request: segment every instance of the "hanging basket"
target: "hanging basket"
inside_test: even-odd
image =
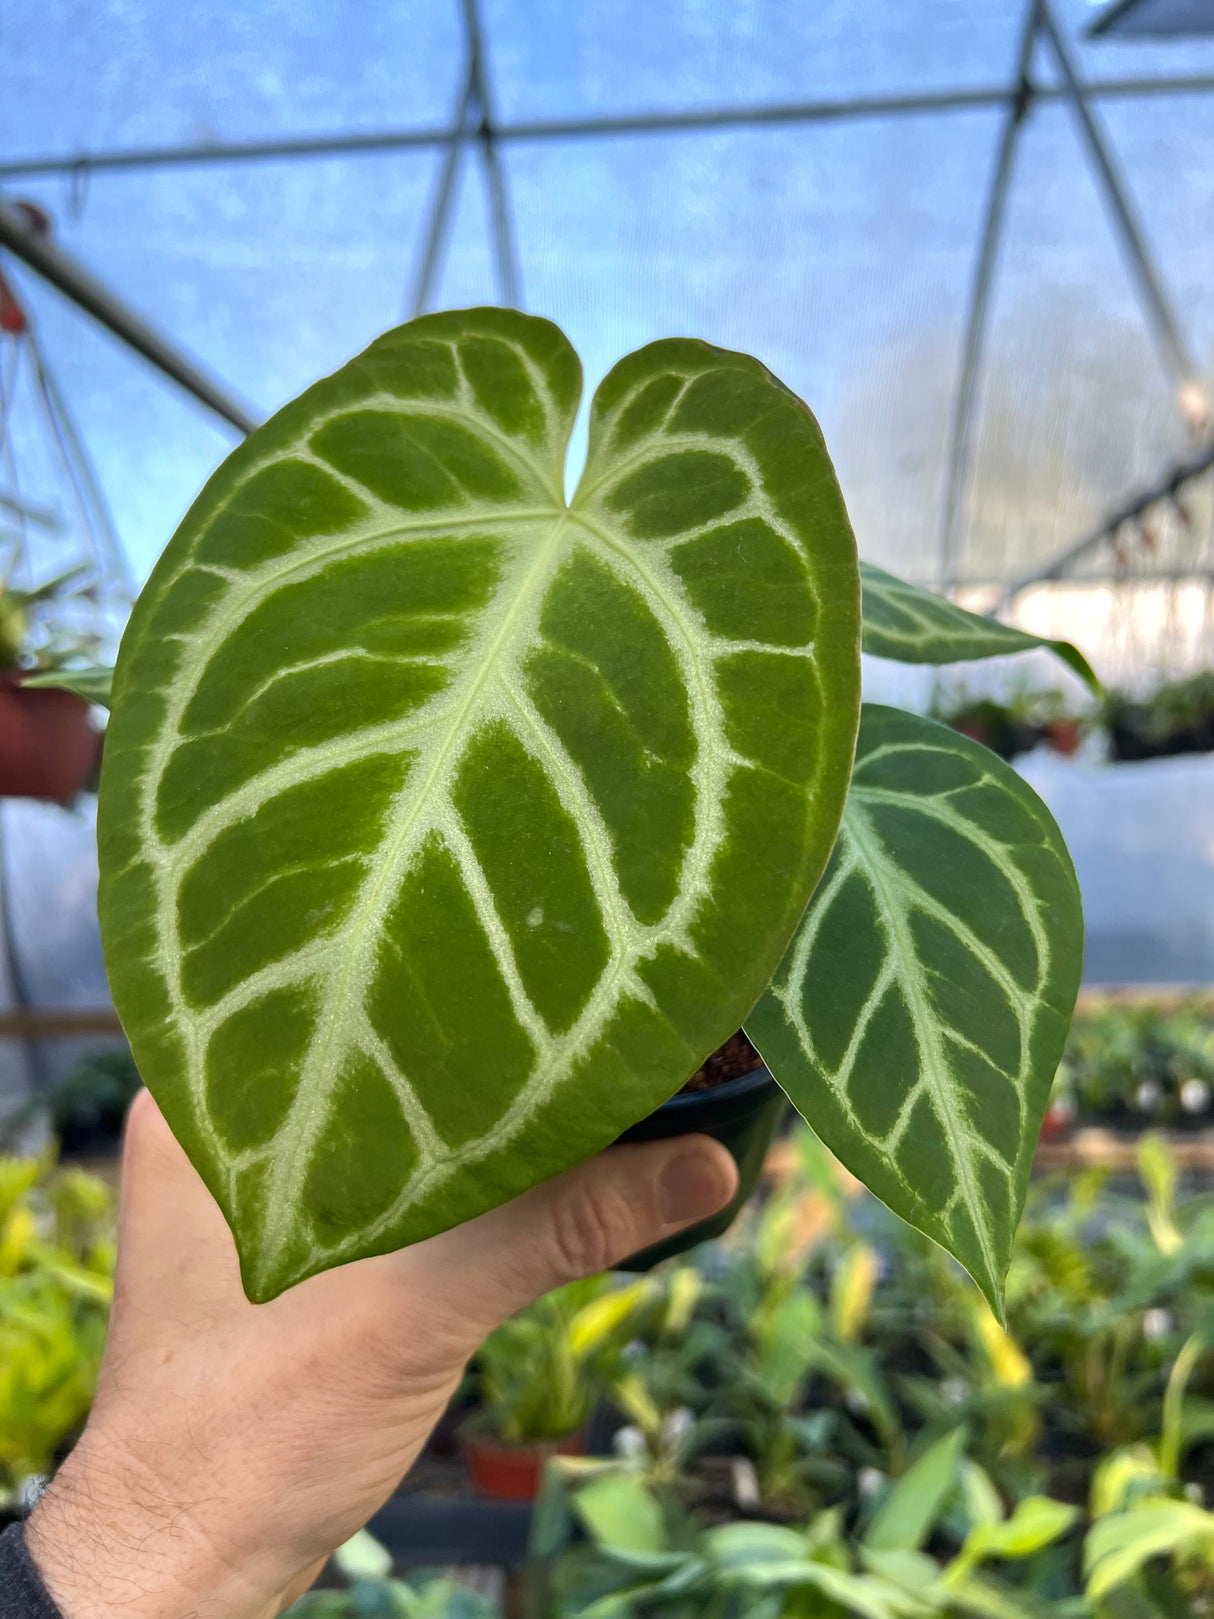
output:
[[[0,677],[0,795],[69,801],[86,785],[94,771],[100,755],[102,736],[92,725],[89,702],[74,693],[59,689],[25,688],[21,676],[10,672]]]

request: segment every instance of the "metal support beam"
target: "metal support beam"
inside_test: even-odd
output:
[[[1048,562],[1017,577],[1006,586],[992,613],[1001,611],[1026,589],[1062,578],[1067,570],[1102,543],[1111,540],[1123,524],[1140,519],[1154,506],[1170,497],[1175,498],[1186,484],[1214,469],[1214,442],[1190,457],[1176,463],[1158,481],[1130,497],[1085,535],[1052,557]]]
[[[1021,127],[1031,107],[1034,92],[1030,74],[1038,21],[1038,0],[1029,0],[1023,25],[1014,86],[1006,112],[986,206],[981,242],[970,292],[960,373],[949,422],[944,493],[939,536],[939,572],[941,587],[948,592],[956,584],[959,516],[969,463],[975,397],[989,311],[989,305],[1016,145]]]
[[[498,148],[498,133],[492,117],[486,60],[475,0],[463,0],[467,61],[465,82],[451,128],[446,138],[447,150],[436,184],[420,269],[417,275],[411,313],[415,317],[425,312],[446,252],[456,183],[465,145],[473,137],[478,143],[486,190],[489,229],[496,265],[499,294],[503,304],[511,308],[520,306],[519,276],[504,172]]]
[[[678,133],[700,130],[760,128],[994,109],[1007,104],[1012,94],[1004,85],[942,91],[777,104],[761,104],[666,113],[638,114],[580,119],[531,120],[495,125],[495,137],[501,143]],[[84,175],[113,171],[350,156],[441,148],[451,139],[449,126],[270,140],[48,154],[0,163],[0,180],[50,175]],[[1164,78],[1125,78],[1088,81],[1084,89],[1089,101],[1214,93],[1214,74],[1193,74]],[[1043,102],[1067,98],[1064,87],[1038,86],[1035,95]]]
[[[432,197],[429,223],[411,302],[411,317],[415,318],[425,312],[445,255],[456,182],[468,133],[469,118],[476,100],[477,86],[475,63],[469,61],[465,82],[447,140],[447,150],[442,163]]]
[[[53,241],[33,229],[22,212],[0,201],[0,247],[8,250],[37,274],[167,376],[243,434],[253,432],[257,419],[218,384],[125,306],[113,294]]]
[[[489,221],[497,265],[499,294],[504,307],[521,308],[521,295],[517,253],[502,161],[498,146],[485,121],[479,132],[489,211]]]
[[[1154,265],[1141,228],[1106,141],[1089,105],[1089,91],[1082,81],[1047,0],[1037,0],[1040,25],[1051,46],[1063,78],[1066,94],[1074,111],[1104,192],[1163,358],[1181,393],[1182,410],[1190,427],[1204,397],[1204,391]]]
[[[504,170],[499,149],[496,126],[494,121],[486,55],[476,0],[463,0],[463,6],[471,69],[476,75],[481,113],[477,132],[487,197],[490,233],[496,258],[499,293],[504,306],[520,308],[520,279]]]

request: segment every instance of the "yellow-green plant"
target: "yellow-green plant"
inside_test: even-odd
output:
[[[70,672],[69,666],[96,656],[98,638],[56,627],[52,621],[55,605],[70,597],[87,595],[87,588],[80,585],[85,568],[74,567],[31,590],[15,589],[6,578],[0,579],[0,670],[26,670],[36,684],[51,684],[76,690],[80,671]],[[55,677],[46,683],[37,677],[50,673]],[[85,690],[81,693],[93,699],[93,691]],[[88,670],[90,676],[109,672]],[[108,696],[108,679],[104,691]]]
[[[92,1399],[113,1287],[112,1195],[104,1183],[75,1169],[53,1171],[45,1160],[0,1157],[0,1506],[12,1504],[26,1479],[48,1472],[58,1451],[83,1421]]]
[[[1161,1431],[1156,1445],[1140,1443],[1112,1452],[1102,1462],[1093,1476],[1090,1505],[1093,1522],[1083,1547],[1086,1594],[1097,1615],[1118,1619],[1123,1612],[1206,1614],[1214,1611],[1214,1515],[1180,1483],[1179,1471],[1185,1435],[1184,1408],[1185,1392],[1196,1367],[1211,1351],[1203,1338],[1195,1334],[1184,1344],[1172,1367],[1164,1397]]]
[[[577,1432],[586,1422],[615,1369],[643,1308],[658,1296],[658,1284],[646,1278],[621,1287],[608,1275],[567,1284],[517,1314],[492,1333],[478,1355],[482,1401],[481,1422],[505,1443],[558,1440]]]

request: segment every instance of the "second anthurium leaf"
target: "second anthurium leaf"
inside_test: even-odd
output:
[[[862,563],[863,619],[863,650],[871,655],[911,664],[941,665],[1045,649],[1053,652],[1077,674],[1097,698],[1102,695],[1101,685],[1083,654],[1070,642],[1042,638],[965,609],[943,597],[906,582],[869,563]]]
[[[1003,1285],[1042,1118],[1078,991],[1082,961],[1082,911],[1077,881],[1060,832],[1044,804],[1012,769],[980,745],[931,721],[879,705],[864,705],[851,792],[832,862],[770,987],[746,1022],[747,1030],[792,1101],[836,1155],[895,1211],[958,1257],[1000,1315]]]
[[[587,467],[569,505],[563,467],[582,382],[578,358],[556,326],[512,311],[479,310],[425,317],[392,332],[281,411],[226,460],[187,515],[136,605],[116,668],[99,812],[102,931],[114,997],[142,1074],[233,1227],[249,1296],[264,1300],[311,1272],[420,1239],[489,1209],[599,1149],[669,1096],[743,1017],[770,979],[829,855],[844,802],[858,716],[859,586],[853,536],[813,415],[756,361],[694,341],[657,342],[619,363],[592,404]]]
[[[101,665],[80,669],[66,669],[43,672],[28,677],[22,682],[24,686],[35,688],[64,689],[99,706],[108,708],[111,701],[112,669]]]

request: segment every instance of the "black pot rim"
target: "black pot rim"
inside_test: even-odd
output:
[[[688,1107],[701,1106],[717,1098],[724,1100],[743,1097],[754,1091],[776,1083],[764,1064],[760,1064],[757,1068],[744,1075],[737,1076],[718,1085],[692,1092],[679,1092],[662,1104],[656,1111],[660,1113],[680,1111]]]

